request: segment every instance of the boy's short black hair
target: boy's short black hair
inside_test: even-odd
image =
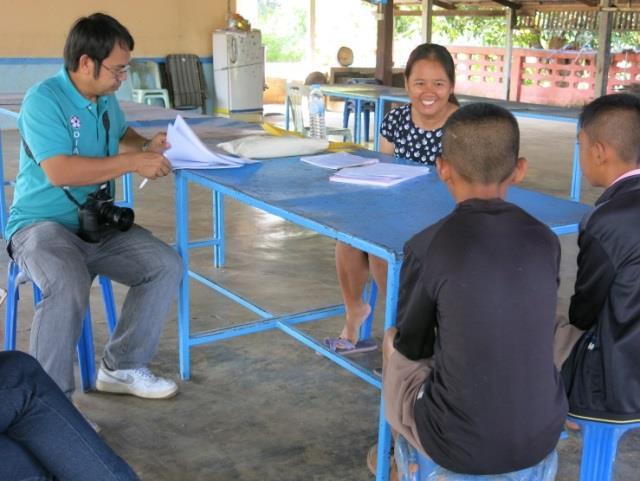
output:
[[[516,166],[519,153],[520,132],[517,121],[511,113],[502,107],[488,103],[473,103],[462,107],[451,115],[443,127],[444,133],[442,141],[442,156],[467,182],[485,184],[500,183],[508,178],[513,172]]]
[[[78,69],[80,57],[85,54],[95,62],[96,68],[93,76],[97,77],[103,60],[108,57],[117,41],[121,47],[132,51],[134,47],[134,41],[128,30],[114,18],[102,13],[95,13],[87,17],[82,17],[75,22],[68,35],[64,48],[64,59],[65,67],[69,72],[74,72]]]
[[[613,147],[622,161],[636,166],[640,160],[640,100],[638,96],[626,93],[603,95],[585,106],[579,118],[579,124],[580,128],[592,143],[597,142],[607,143]]]

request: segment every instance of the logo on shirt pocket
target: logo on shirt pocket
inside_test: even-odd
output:
[[[79,153],[78,142],[80,135],[79,130],[81,126],[80,118],[76,115],[70,116],[70,124],[73,130],[73,154],[78,155]]]

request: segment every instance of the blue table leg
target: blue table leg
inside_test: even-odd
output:
[[[123,205],[133,208],[134,201],[134,197],[132,176],[133,174],[129,173],[122,176],[123,188]]]
[[[354,121],[354,142],[359,145],[361,136],[361,119],[362,101],[359,99],[355,99],[355,113],[354,111],[355,116]]]
[[[374,144],[374,150],[379,152],[380,148],[380,129],[384,116],[384,110],[386,102],[383,98],[379,98],[377,102],[376,109],[375,121]]]
[[[379,428],[378,443],[377,458],[376,481],[388,481],[390,472],[390,462],[389,462],[391,450],[391,431],[389,426],[385,419],[384,410],[384,397],[381,389],[381,397],[379,417]]]
[[[224,231],[224,195],[217,191],[216,190],[213,195],[214,225],[213,238],[217,241],[214,245],[214,267],[223,267],[225,260],[225,247],[224,242],[225,238]]]
[[[382,390],[381,394],[378,443],[377,464],[376,481],[388,481],[389,477],[389,462],[391,443],[391,429],[385,419],[384,410],[384,394]],[[388,262],[387,287],[387,293],[385,319],[385,331],[394,326],[396,322],[398,293],[399,291],[400,271],[402,259]]]
[[[187,181],[181,171],[176,171],[176,184],[175,200],[176,222],[176,244],[177,250],[182,259],[183,273],[178,296],[178,333],[180,374],[182,379],[186,380],[190,379],[190,333],[189,278],[188,218],[189,214],[188,189]]]
[[[4,233],[5,229],[6,221],[8,217],[8,212],[6,203],[5,190],[4,165],[3,153],[2,138],[2,132],[0,128],[0,227],[1,231],[0,233],[0,237],[4,238]]]

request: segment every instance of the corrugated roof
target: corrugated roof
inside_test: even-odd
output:
[[[434,7],[433,14],[437,16],[458,15],[464,14],[471,16],[496,16],[503,15],[506,8],[514,8],[516,15],[516,22],[513,28],[533,28],[555,30],[597,30],[597,23],[598,13],[602,10],[597,0],[497,0],[493,1],[481,0],[434,0]],[[614,3],[605,10],[613,12],[613,23],[612,27],[614,31],[640,31],[640,0],[625,0]],[[421,15],[422,0],[394,0],[394,7],[395,15]]]
[[[599,10],[599,0],[495,0],[491,1],[487,0],[434,0],[434,4],[440,8],[453,10],[465,7],[468,8],[472,7],[486,9],[500,9],[506,7],[512,7],[518,10],[527,11],[564,11],[568,10],[575,11],[584,11]],[[640,11],[640,0],[623,0],[619,1],[614,1],[611,9],[622,11]],[[394,0],[394,8],[399,9],[408,6],[421,6],[422,0]]]

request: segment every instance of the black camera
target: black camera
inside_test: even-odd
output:
[[[133,225],[134,219],[134,211],[130,208],[115,206],[113,197],[110,195],[108,184],[104,184],[95,192],[88,195],[85,203],[78,207],[79,227],[78,236],[87,242],[96,243],[101,241],[103,232],[110,229],[115,228],[121,231],[126,231]]]

